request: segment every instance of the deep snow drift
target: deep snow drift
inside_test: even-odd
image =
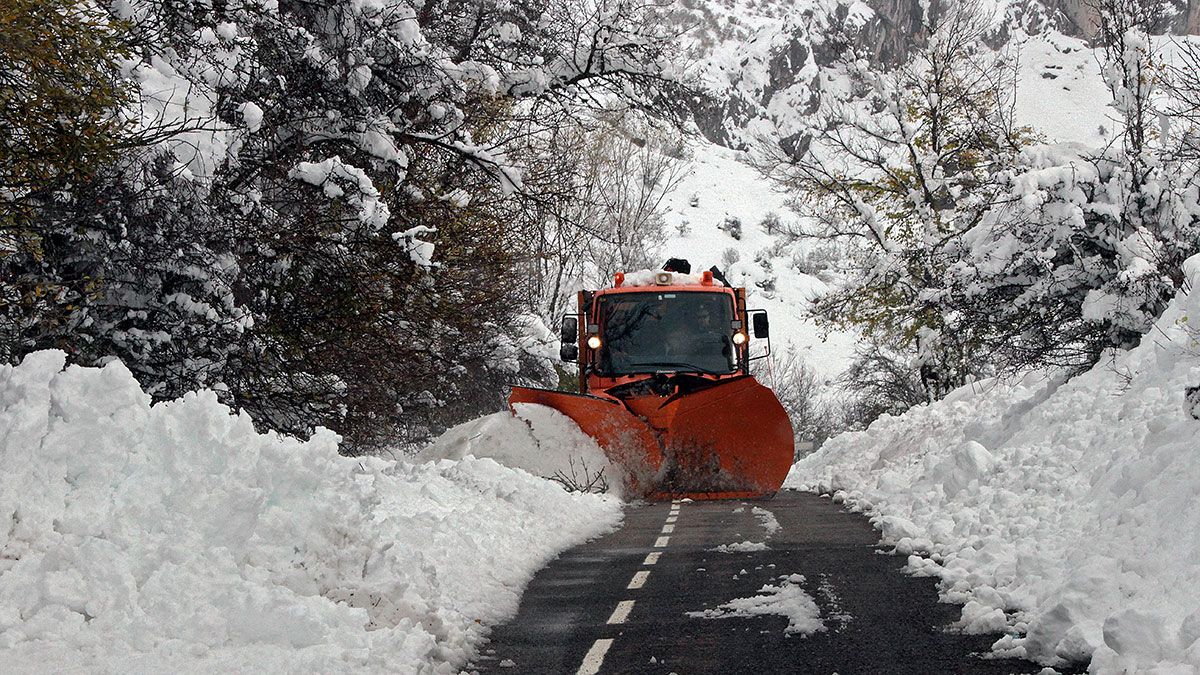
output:
[[[483,458],[415,464],[339,457],[335,435],[323,431],[307,442],[256,433],[247,416],[234,416],[206,391],[153,407],[123,365],[64,369],[62,352],[39,352],[19,366],[0,368],[0,567],[0,660],[6,672],[81,669],[107,671],[332,671],[453,672],[468,659],[487,627],[515,614],[521,590],[538,568],[565,548],[612,529],[620,519],[620,502],[609,496],[570,494],[551,482]],[[503,443],[503,438],[481,433],[474,444]]]
[[[965,604],[961,627],[970,631],[1009,630],[1013,635],[999,640],[995,650],[1050,663],[1091,658],[1096,672],[1193,672],[1200,667],[1200,495],[1200,423],[1187,408],[1185,389],[1200,384],[1200,291],[1178,297],[1139,347],[1064,383],[1061,378],[1030,376],[1018,382],[989,381],[966,387],[937,403],[919,407],[898,418],[883,417],[864,432],[841,435],[795,466],[787,485],[829,492],[871,515],[885,538],[901,553],[912,553],[909,566],[919,573],[939,576],[945,597]],[[1200,282],[1199,255],[1186,265],[1193,287]]]

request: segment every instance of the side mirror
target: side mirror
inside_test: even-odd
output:
[[[562,320],[560,331],[560,339],[564,346],[568,344],[575,344],[578,339],[578,319],[576,315],[567,315]]]
[[[753,314],[752,321],[753,334],[755,338],[765,338],[769,337],[769,322],[767,312],[758,312]]]
[[[573,343],[563,343],[560,347],[560,359],[567,362],[575,362],[578,360],[579,352],[578,344]]]
[[[577,343],[578,337],[578,315],[567,315],[562,320],[560,327],[560,356],[561,360],[569,362],[577,362],[579,355],[579,348]]]

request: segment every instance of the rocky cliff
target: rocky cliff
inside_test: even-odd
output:
[[[774,0],[680,0],[671,14],[677,25],[694,27],[689,34],[690,76],[699,93],[687,102],[700,132],[711,141],[741,150],[758,141],[769,138],[794,155],[806,149],[803,132],[806,120],[818,110],[823,91],[838,84],[837,63],[849,55],[863,59],[882,70],[907,60],[913,49],[926,41],[924,14],[929,0],[800,0],[793,2]],[[1097,16],[1089,0],[1001,0],[995,3],[995,30],[992,41],[997,47],[1018,33],[1033,35],[1053,31],[1087,40],[1094,36]],[[1154,33],[1200,33],[1200,0],[1162,0]]]

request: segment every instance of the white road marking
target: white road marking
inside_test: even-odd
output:
[[[663,548],[668,546],[670,537],[668,536],[660,536],[656,541],[654,545],[655,548]]]
[[[658,551],[649,553],[643,563],[643,565],[655,565],[658,561],[662,553]]]
[[[678,499],[673,499],[672,502],[672,504],[676,505],[680,504],[680,500]]]
[[[596,675],[602,666],[603,660],[608,650],[613,643],[613,639],[599,639],[593,645],[586,654],[576,675]]]
[[[635,573],[631,580],[627,586],[629,590],[639,589],[643,587],[649,576],[650,572],[646,570],[642,570]]]
[[[672,524],[665,524],[662,529],[662,534],[669,534],[673,532],[675,526]]]
[[[677,521],[677,515],[672,515],[667,518],[665,522],[668,523],[673,523]]]
[[[607,621],[607,624],[620,624],[625,623],[634,605],[635,601],[631,600],[620,601],[610,617]]]

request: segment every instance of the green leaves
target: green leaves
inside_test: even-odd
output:
[[[13,227],[31,215],[22,205],[31,198],[89,179],[98,167],[112,160],[130,129],[121,112],[135,100],[131,83],[122,77],[120,62],[132,54],[126,25],[73,0],[0,0],[0,97],[0,227]]]

